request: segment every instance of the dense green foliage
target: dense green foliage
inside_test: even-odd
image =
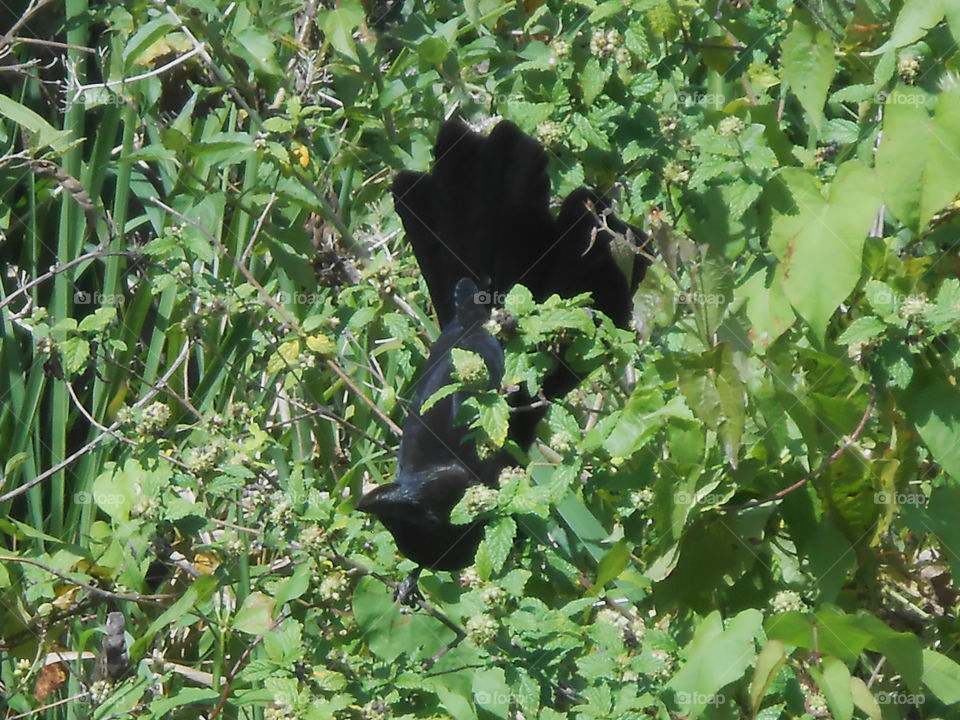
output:
[[[954,578],[960,576],[960,7],[954,0],[858,1],[700,0],[358,3],[102,3],[30,5],[0,46],[17,68],[0,74],[0,252],[4,265],[0,303],[0,679],[14,715],[84,694],[96,650],[106,610],[126,615],[131,667],[116,685],[43,711],[49,717],[434,717],[948,718],[960,702],[960,627]],[[411,613],[393,604],[390,585],[409,571],[384,527],[351,510],[365,488],[393,477],[399,425],[437,327],[388,191],[394,170],[428,168],[437,127],[452,113],[488,127],[495,116],[511,119],[549,148],[556,196],[586,184],[617,191],[617,216],[649,230],[655,263],[636,296],[634,334],[586,311],[589,301],[535,303],[521,286],[508,295],[507,382],[535,389],[554,350],[591,376],[548,414],[525,471],[510,472],[497,495],[472,492],[455,512],[459,520],[481,511],[490,521],[475,566],[460,577],[424,574],[427,607]],[[503,445],[508,414],[501,392],[478,395],[469,422],[488,446]],[[147,585],[153,560],[170,552],[172,569],[156,590]],[[56,650],[75,653],[63,666],[50,656]]]

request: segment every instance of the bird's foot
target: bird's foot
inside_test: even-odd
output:
[[[422,568],[417,568],[397,586],[394,595],[394,600],[403,605],[413,608],[418,606],[423,597],[418,588],[418,579]]]

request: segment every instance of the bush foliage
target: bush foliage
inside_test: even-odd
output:
[[[9,19],[0,100],[0,256],[0,442],[4,448],[0,500],[0,675],[9,712],[62,717],[264,718],[521,717],[956,718],[960,691],[958,602],[960,483],[960,5],[951,1],[670,0],[549,2],[278,2],[88,3],[29,3]],[[590,375],[580,388],[552,406],[525,470],[505,476],[499,493],[456,508],[461,520],[480,509],[490,520],[474,569],[423,576],[426,607],[411,613],[393,604],[390,585],[411,569],[384,528],[351,510],[365,487],[391,479],[405,408],[437,327],[388,190],[395,170],[429,168],[436,129],[453,113],[484,127],[507,117],[548,147],[555,196],[587,183],[618,195],[617,216],[648,229],[655,263],[635,297],[635,333],[586,312],[590,300],[536,304],[521,286],[505,299],[519,329],[507,344],[507,383],[536,389],[553,349]],[[124,613],[131,665],[116,683],[89,684],[106,610]],[[478,395],[471,421],[488,444],[502,444],[508,415],[502,394]]]

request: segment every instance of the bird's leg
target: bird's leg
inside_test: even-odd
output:
[[[394,600],[409,607],[417,607],[422,598],[417,585],[422,568],[418,567],[411,572],[409,576],[400,583],[397,587],[394,594]]]

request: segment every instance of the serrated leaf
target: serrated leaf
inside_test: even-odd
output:
[[[276,351],[271,357],[267,364],[267,370],[271,373],[281,372],[297,365],[297,359],[300,353],[300,345],[298,339],[292,339],[281,344]]]
[[[71,337],[57,344],[61,354],[64,368],[68,374],[73,375],[84,367],[90,355],[90,346],[89,342],[86,338],[78,337]]]
[[[461,387],[459,383],[451,383],[441,387],[429,396],[423,401],[419,410],[421,415],[425,414],[439,402],[445,398],[457,392]]]
[[[854,320],[839,337],[836,342],[848,345],[856,343],[860,343],[874,338],[882,334],[886,331],[887,327],[880,319],[874,316],[866,316]]]
[[[553,103],[533,103],[524,101],[508,102],[504,107],[502,112],[505,119],[511,120],[526,132],[533,133],[539,125],[550,118],[554,110]]]
[[[509,425],[510,410],[505,398],[498,393],[491,392],[481,394],[468,399],[463,405],[472,405],[478,410],[478,419],[471,427],[481,427],[496,447],[502,447],[506,441]]]
[[[607,151],[611,149],[607,137],[593,126],[588,118],[579,114],[574,114],[572,120],[575,130],[571,137],[575,138],[579,136],[587,145],[598,149]]]
[[[499,519],[486,528],[484,539],[479,547],[476,560],[478,571],[483,579],[487,579],[501,570],[512,546],[516,531],[516,522],[508,516]]]
[[[583,104],[588,107],[592,105],[601,92],[612,72],[611,67],[602,68],[597,58],[591,57],[585,65],[580,77],[580,83],[583,94]]]
[[[924,315],[924,320],[935,333],[943,333],[960,322],[960,281],[955,278],[948,278],[941,286],[936,297],[935,303],[928,305]]]
[[[115,307],[111,306],[97,308],[92,315],[88,315],[81,320],[78,326],[79,332],[90,332],[97,333],[102,331],[115,320],[117,313]]]

